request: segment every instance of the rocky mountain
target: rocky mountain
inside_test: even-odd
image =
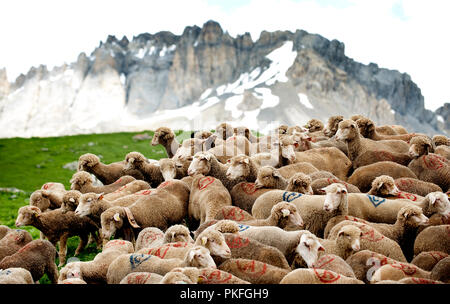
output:
[[[89,55],[81,53],[75,62],[49,70],[44,66],[34,67],[25,75],[20,75],[12,84],[7,81],[5,69],[0,70],[0,137],[56,136],[85,133],[97,133],[151,129],[164,125],[177,129],[193,130],[214,128],[218,122],[227,121],[235,125],[245,125],[265,133],[278,124],[301,125],[311,118],[318,118],[326,121],[329,116],[341,114],[346,117],[359,113],[370,117],[378,124],[402,124],[412,131],[434,134],[444,132],[444,123],[438,121],[436,114],[424,108],[424,99],[419,88],[407,74],[379,67],[373,63],[365,65],[345,56],[343,43],[301,30],[291,31],[262,32],[258,40],[254,41],[249,33],[232,37],[216,22],[209,21],[202,26],[187,26],[181,36],[164,31],[154,34],[145,33],[134,37],[131,41],[110,36]]]

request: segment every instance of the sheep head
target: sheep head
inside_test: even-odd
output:
[[[33,192],[30,197],[30,205],[38,207],[41,210],[47,210],[50,206],[50,201],[48,197],[48,192],[46,196],[44,193],[45,190],[37,190]]]
[[[288,191],[297,192],[310,195],[313,195],[313,191],[311,186],[312,180],[310,176],[305,174],[301,172],[297,172],[299,173],[296,173],[289,179],[287,188],[285,189]]]
[[[115,233],[119,229],[125,226],[126,222],[130,224],[134,228],[139,228],[135,221],[134,217],[127,207],[115,206],[110,208],[109,208],[102,213],[101,216],[102,236],[103,240],[109,240]]]
[[[87,153],[85,154],[84,154],[79,157],[78,166],[78,171],[89,171],[94,167],[100,163],[100,161],[99,157],[91,153]]]
[[[143,164],[148,162],[147,158],[142,154],[138,152],[131,152],[126,155],[125,160],[126,165],[125,168],[127,170],[137,168],[137,169],[142,168]]]
[[[18,227],[30,225],[34,222],[41,213],[41,211],[38,207],[34,206],[24,206],[18,209],[18,216],[15,222],[15,226]]]
[[[186,226],[179,224],[176,225],[173,225],[167,229],[164,235],[164,242],[167,243],[182,242],[186,242],[190,243],[195,241],[191,237],[189,229]]]
[[[218,256],[224,258],[231,258],[231,252],[228,246],[222,233],[214,229],[206,229],[201,233],[199,234],[194,244],[200,246],[207,248],[211,255]]]
[[[336,210],[346,203],[347,197],[348,192],[345,186],[345,185],[338,183],[334,183],[322,189],[321,190],[325,191],[326,195],[324,200],[324,204],[323,209],[328,212],[332,212]]]
[[[161,127],[156,130],[152,139],[151,144],[153,146],[155,146],[159,144],[165,144],[171,140],[175,139],[175,135],[171,129],[167,127]]]
[[[397,187],[394,180],[391,176],[386,175],[382,175],[375,178],[372,182],[372,186],[369,192],[368,191],[369,194],[378,196],[382,197],[386,197],[390,195],[395,196],[397,196],[400,192],[400,191]]]
[[[295,162],[296,158],[296,156],[294,146],[296,143],[293,136],[287,135],[280,135],[277,141],[276,139],[272,144],[274,148],[280,149],[280,153],[283,158],[287,159],[292,162]]]
[[[426,225],[428,222],[428,218],[424,215],[422,210],[421,208],[417,206],[412,205],[410,206],[406,206],[401,208],[398,213],[397,217],[397,221],[404,223],[404,225],[411,227],[417,227],[421,225]]]
[[[312,267],[317,260],[319,251],[325,251],[324,247],[321,244],[316,236],[309,231],[305,231],[300,237],[300,241],[295,250],[298,255],[303,258],[306,263],[308,267]]]
[[[344,248],[349,249],[353,251],[359,251],[360,249],[360,239],[363,235],[363,233],[360,228],[357,227],[353,225],[345,225],[339,230],[336,242],[339,243],[341,248]]]
[[[250,157],[246,155],[241,154],[241,155],[234,156],[234,157],[228,160],[229,166],[226,173],[226,177],[231,180],[235,180],[249,176],[251,170],[250,163]]]
[[[277,184],[279,179],[283,178],[277,169],[271,166],[262,166],[258,171],[257,177],[255,181],[255,184],[256,188],[275,188]]]
[[[204,143],[210,139],[205,139],[191,138],[183,141],[182,145],[177,149],[175,154],[173,158],[176,161],[191,161],[196,153],[204,151]]]
[[[366,138],[372,138],[376,131],[376,127],[373,121],[367,118],[361,118],[356,121],[357,125],[358,125],[359,131],[362,136]]]
[[[83,279],[82,278],[82,274],[80,264],[80,262],[70,262],[59,271],[59,275],[58,282],[60,282],[66,279],[75,278]]]
[[[331,137],[335,135],[338,129],[338,124],[345,119],[344,118],[342,115],[336,115],[338,116],[333,116],[329,117],[327,124],[323,131],[326,136]]]
[[[234,128],[229,124],[225,123],[221,123],[216,127],[215,132],[218,136],[220,138],[224,140],[225,140],[229,137],[233,136]]]
[[[311,119],[306,123],[304,127],[310,132],[314,132],[323,130],[324,126],[324,124],[319,120],[314,118],[312,119]]]
[[[335,135],[336,140],[341,141],[350,141],[360,136],[359,130],[356,122],[352,120],[344,120],[338,123],[338,129]]]
[[[192,176],[198,174],[208,175],[211,169],[211,161],[214,157],[215,156],[211,153],[207,152],[199,152],[194,155],[194,156],[192,161],[188,169],[188,175]]]
[[[174,160],[169,158],[164,158],[159,160],[159,165],[160,171],[165,181],[173,179],[175,179],[177,172],[177,166]]]
[[[423,155],[427,155],[429,153],[433,153],[434,151],[432,140],[425,136],[414,136],[410,141],[409,156],[414,159],[419,157]]]
[[[186,254],[185,259],[185,261],[189,267],[190,266],[200,268],[207,268],[205,267],[217,268],[215,263],[213,259],[210,254],[210,251],[206,248],[202,246],[195,246],[189,250]]]
[[[433,135],[432,141],[435,147],[437,147],[441,145],[446,146],[450,146],[450,139],[448,138],[444,135],[435,135],[434,137]]]
[[[432,192],[428,194],[427,193],[426,199],[429,203],[429,207],[431,207],[431,210],[434,210],[441,215],[447,218],[447,219],[450,218],[450,204],[448,196],[445,193],[441,192]]]
[[[91,176],[88,172],[84,171],[78,171],[80,172],[76,172],[72,177],[70,181],[71,185],[71,190],[80,190],[82,186],[92,184],[92,180]]]
[[[249,128],[242,126],[238,127],[233,128],[233,135],[238,136],[238,135],[243,136],[244,136],[248,139],[250,139],[250,134],[251,136],[250,130]]]
[[[28,231],[20,229],[12,229],[1,239],[2,241],[3,246],[8,246],[8,244],[11,244],[24,245],[32,241],[32,239],[31,235]]]
[[[287,131],[289,127],[288,125],[283,124],[281,125],[275,129],[275,134],[284,135],[282,134],[287,134]]]
[[[291,203],[282,201],[276,204],[272,208],[270,217],[276,221],[279,228],[284,228],[288,226],[301,227],[304,225],[303,220],[297,210],[296,206]]]
[[[87,216],[91,214],[91,209],[92,205],[93,205],[100,200],[103,199],[103,192],[102,194],[92,193],[86,193],[81,195],[79,199],[79,203],[75,210],[75,214],[81,217]]]
[[[68,190],[63,196],[62,200],[61,209],[63,214],[67,212],[68,211],[74,211],[78,205],[79,204],[79,200],[82,194],[79,191],[75,190]]]

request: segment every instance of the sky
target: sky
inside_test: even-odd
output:
[[[409,74],[422,91],[426,108],[434,110],[446,102],[450,102],[450,94],[448,90],[450,65],[450,20],[448,16],[450,1],[446,0],[247,0],[166,0],[162,1],[144,0],[76,0],[1,0],[0,5],[0,27],[1,31],[0,68],[6,68],[9,81],[13,82],[20,73],[25,73],[33,66],[44,64],[50,68],[75,61],[81,51],[89,54],[111,34],[120,39],[125,35],[129,40],[142,33],[154,33],[164,30],[170,31],[177,35],[181,34],[186,26],[196,25],[201,27],[207,20],[216,20],[232,37],[249,31],[255,42],[262,31],[291,30],[302,29],[310,33],[318,34],[330,40],[337,39],[345,44],[345,54],[356,61],[366,64],[373,62],[381,67]]]

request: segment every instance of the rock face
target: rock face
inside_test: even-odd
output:
[[[437,117],[440,125],[442,125],[442,128],[448,133],[446,134],[450,134],[450,103],[445,103],[445,104],[436,110]]]
[[[5,70],[0,70],[0,137],[56,136],[74,134],[145,130],[165,125],[173,128],[191,130],[214,128],[218,122],[227,121],[237,125],[241,124],[265,132],[275,124],[301,125],[311,118],[327,119],[331,115],[349,116],[358,113],[369,116],[378,124],[401,124],[411,131],[433,134],[444,132],[444,123],[438,121],[436,114],[424,108],[424,99],[418,87],[408,75],[379,67],[375,64],[363,65],[345,56],[343,43],[299,30],[294,33],[289,31],[263,32],[255,42],[248,33],[232,38],[217,22],[209,21],[201,27],[187,26],[181,36],[166,32],[140,34],[131,40],[109,36],[88,56],[82,52],[76,61],[48,71],[45,66],[33,68],[25,75],[19,76],[14,83],[8,83]],[[448,124],[448,106],[441,115]]]

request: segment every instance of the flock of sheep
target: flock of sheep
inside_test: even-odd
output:
[[[172,129],[161,127],[155,131],[151,145],[163,145],[169,158],[150,160],[138,152],[128,153],[123,161],[104,165],[96,155],[88,153],[80,156],[77,171],[70,180],[72,190],[66,190],[62,183],[48,182],[30,196],[30,204],[19,208],[15,226],[35,226],[42,234],[36,241],[24,230],[0,226],[0,283],[33,283],[46,274],[53,284],[164,284],[177,283],[200,284],[348,284],[379,283],[437,284],[450,283],[450,162],[450,139],[440,134],[431,138],[423,134],[409,133],[401,126],[377,126],[368,118],[357,115],[347,119],[341,116],[330,117],[326,125],[314,118],[303,127],[280,125],[271,135],[256,137],[245,127],[234,127],[225,123],[218,125],[214,132],[199,131],[179,144]],[[101,250],[92,261],[73,261],[66,264],[67,238],[78,235],[79,241],[75,257],[91,242]],[[55,262],[58,256],[60,271]]]

